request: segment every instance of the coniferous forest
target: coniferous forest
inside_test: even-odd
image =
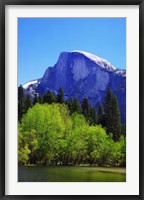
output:
[[[103,102],[96,108],[91,106],[87,98],[84,98],[81,104],[77,98],[73,98],[65,99],[63,89],[59,88],[57,95],[49,90],[42,96],[37,94],[33,97],[26,95],[22,86],[18,86],[18,91],[18,161],[19,165],[26,165],[30,164],[47,166],[45,165],[70,165],[74,166],[84,164],[91,166],[126,166],[126,124],[121,124],[120,117],[120,113],[117,99],[109,88],[108,89]]]

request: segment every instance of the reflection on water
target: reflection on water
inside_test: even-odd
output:
[[[33,166],[25,167],[21,166],[18,170],[18,181],[21,182],[124,182],[126,181],[126,177],[125,168],[112,168],[94,167],[69,167],[57,166],[59,167],[51,166],[41,167]]]

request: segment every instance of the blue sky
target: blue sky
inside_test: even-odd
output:
[[[42,77],[47,67],[52,66],[56,63],[59,56],[60,52],[64,51],[83,50],[101,57],[111,62],[116,68],[120,68],[125,69],[126,67],[126,18],[19,18],[18,21],[18,85],[23,84],[31,80],[36,79]]]

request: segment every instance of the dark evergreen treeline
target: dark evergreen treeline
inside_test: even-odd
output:
[[[59,89],[57,95],[51,91],[49,90],[42,96],[36,94],[34,98],[32,100],[32,98],[29,94],[27,95],[24,94],[24,90],[22,86],[21,85],[18,89],[18,118],[19,122],[21,122],[22,116],[26,113],[28,109],[37,103],[43,104],[46,103],[50,104],[55,103],[65,104],[67,105],[69,109],[70,115],[76,112],[83,115],[88,123],[89,123],[89,125],[101,124],[102,126],[106,128],[107,133],[113,133],[113,137],[114,141],[118,141],[121,135],[125,135],[126,128],[124,123],[122,126],[120,119],[120,113],[118,103],[116,96],[115,97],[110,89],[108,89],[103,103],[104,104],[100,104],[97,110],[89,104],[88,98],[84,98],[81,105],[80,104],[79,100],[76,98],[70,98],[66,100],[64,98],[64,93],[61,87]]]
[[[30,95],[25,95],[21,85],[18,89],[18,109],[19,131],[19,164],[44,164],[42,165],[51,164],[70,164],[74,165],[84,163],[100,165],[125,165],[125,125],[122,125],[120,121],[120,113],[117,100],[110,89],[108,89],[103,103],[99,105],[98,109],[91,106],[87,98],[84,98],[81,104],[81,106],[77,98],[70,98],[65,101],[63,89],[59,88],[57,95],[49,90],[42,96],[36,94],[33,100]]]

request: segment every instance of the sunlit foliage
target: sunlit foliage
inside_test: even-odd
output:
[[[19,164],[24,165],[28,164],[47,165],[74,165],[85,164],[101,166],[125,166],[126,152],[125,139],[122,135],[118,142],[115,142],[112,137],[112,134],[107,134],[104,128],[101,127],[101,125],[90,125],[82,114],[75,112],[71,114],[66,104],[59,103],[55,103],[49,104],[48,103],[42,104],[37,103],[31,108],[29,108],[26,114],[24,114],[19,125],[19,130],[18,137],[19,143],[18,156]]]

